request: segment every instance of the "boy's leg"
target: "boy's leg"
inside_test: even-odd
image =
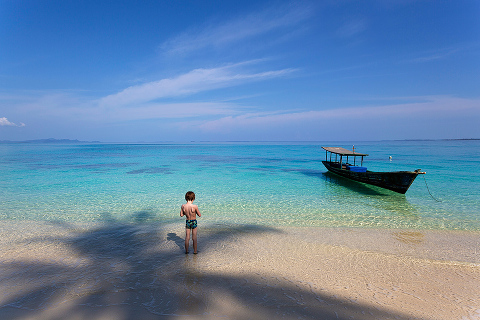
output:
[[[186,228],[185,246],[185,252],[188,253],[189,246],[190,236],[190,230],[192,229]]]
[[[197,228],[193,228],[195,229],[192,229],[192,235],[193,243],[194,253],[197,253]]]

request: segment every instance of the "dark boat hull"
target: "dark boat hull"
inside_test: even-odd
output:
[[[338,163],[327,161],[321,161],[329,171],[349,179],[391,190],[403,194],[405,194],[408,189],[418,175],[418,172],[401,171],[395,172],[374,172],[370,171],[364,172],[356,172],[344,169],[340,169],[340,165]]]

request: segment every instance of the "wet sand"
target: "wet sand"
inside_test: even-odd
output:
[[[284,319],[480,319],[480,232],[312,228],[244,226],[227,226],[199,222],[199,254],[184,254],[184,229],[181,223],[167,224],[79,224],[36,222],[0,222],[0,319]]]

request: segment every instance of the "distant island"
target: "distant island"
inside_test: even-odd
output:
[[[467,141],[476,140],[480,140],[480,138],[447,138],[443,139],[408,139],[394,140],[397,141]],[[389,140],[384,140],[387,141]]]
[[[98,141],[82,141],[75,139],[76,140],[66,139],[58,139],[51,138],[47,139],[38,139],[34,140],[16,141],[4,140],[0,140],[0,144],[20,144],[37,143],[41,143],[48,144],[46,143],[55,144],[67,144],[88,143],[101,143]]]
[[[471,140],[480,140],[480,138],[465,138],[461,139],[443,139],[441,140],[448,141],[459,141],[457,140],[461,141],[468,140],[466,141]]]

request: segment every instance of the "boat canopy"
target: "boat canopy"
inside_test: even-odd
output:
[[[325,150],[334,154],[337,154],[343,156],[359,156],[363,157],[364,156],[368,156],[368,154],[364,154],[355,152],[341,147],[321,147]]]

